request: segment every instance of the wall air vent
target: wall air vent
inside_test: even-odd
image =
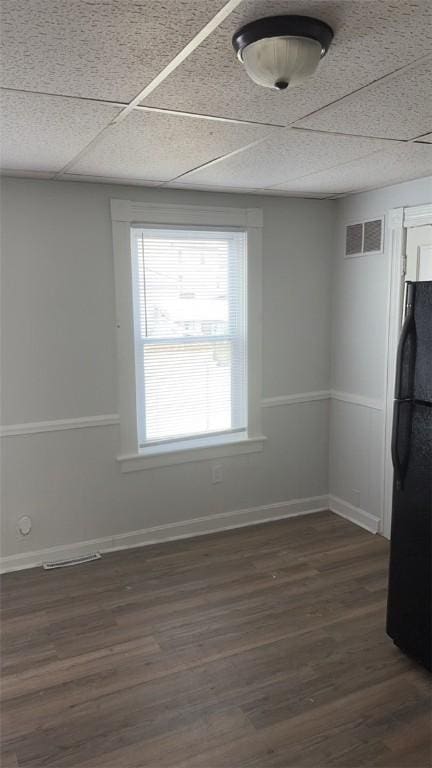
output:
[[[346,226],[346,240],[345,255],[349,256],[358,254],[362,252],[363,236],[363,224],[354,224]]]
[[[346,225],[345,240],[345,257],[351,257],[372,254],[383,253],[383,243],[384,221],[383,217],[367,221]]]
[[[73,558],[42,563],[45,570],[49,570],[83,564],[96,560],[100,559],[101,557],[100,553],[95,552]]]

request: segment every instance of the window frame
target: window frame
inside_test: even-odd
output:
[[[117,458],[123,472],[152,468],[167,465],[262,451],[265,439],[261,432],[262,360],[262,235],[263,217],[261,208],[230,208],[148,203],[111,199],[115,285],[119,404],[120,426],[120,452]],[[144,448],[139,445],[137,414],[137,391],[135,357],[135,322],[133,302],[133,255],[131,245],[132,228],[164,228],[184,228],[236,229],[246,232],[247,251],[246,266],[247,305],[246,328],[247,358],[247,429],[243,432],[208,436],[190,437]]]

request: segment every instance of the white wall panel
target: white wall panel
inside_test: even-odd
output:
[[[117,413],[113,264],[109,200],[115,198],[217,206],[262,207],[264,215],[263,267],[264,271],[264,397],[329,389],[330,268],[334,202],[135,188],[84,183],[5,179],[2,183],[3,361],[4,375],[2,421],[5,425]],[[268,438],[262,453],[221,460],[224,482],[213,487],[209,461],[122,475],[115,457],[119,448],[118,424],[3,438],[3,549],[7,555],[132,531],[141,528],[270,503],[327,494],[328,401],[322,400],[263,409],[264,431]],[[20,538],[15,530],[18,516],[30,513],[34,524],[29,538]]]
[[[122,475],[114,458],[118,443],[118,428],[114,426],[37,435],[27,439],[8,438],[4,441],[3,458],[4,475],[3,492],[4,525],[3,554],[8,555],[113,535],[164,524],[297,498],[327,493],[327,472],[326,463],[328,432],[328,403],[321,401],[266,410],[265,427],[269,438],[264,453],[217,460],[223,471],[223,483],[211,485],[211,464],[205,461]],[[16,518],[23,514],[31,514],[33,521],[33,530],[29,537],[19,539],[16,529]]]
[[[389,211],[393,208],[427,203],[432,201],[432,178],[426,178],[371,192],[348,197],[337,201],[337,220],[333,266],[332,311],[332,352],[331,383],[332,389],[362,398],[374,404],[384,406],[387,357],[387,335],[390,253],[390,238],[385,231],[384,253],[348,259],[344,258],[345,227],[347,223],[385,216],[387,227]],[[341,402],[332,400],[330,421],[329,478],[330,494],[337,497],[377,517],[382,517],[384,411],[360,406],[354,402]]]

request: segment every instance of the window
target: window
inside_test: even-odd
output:
[[[262,213],[256,209],[230,209],[187,206],[163,206],[115,200],[111,203],[113,230],[117,314],[121,451],[121,471],[127,471],[262,450],[264,438],[260,428],[261,372],[261,240]]]
[[[136,389],[138,433],[140,447],[144,449],[153,445],[205,436],[245,432],[247,426],[246,351],[246,306],[245,281],[246,233],[238,231],[139,228],[132,228]]]

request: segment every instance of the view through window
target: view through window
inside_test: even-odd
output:
[[[246,362],[246,232],[237,231],[132,228],[135,347],[138,433],[140,445],[246,430],[247,423]]]

